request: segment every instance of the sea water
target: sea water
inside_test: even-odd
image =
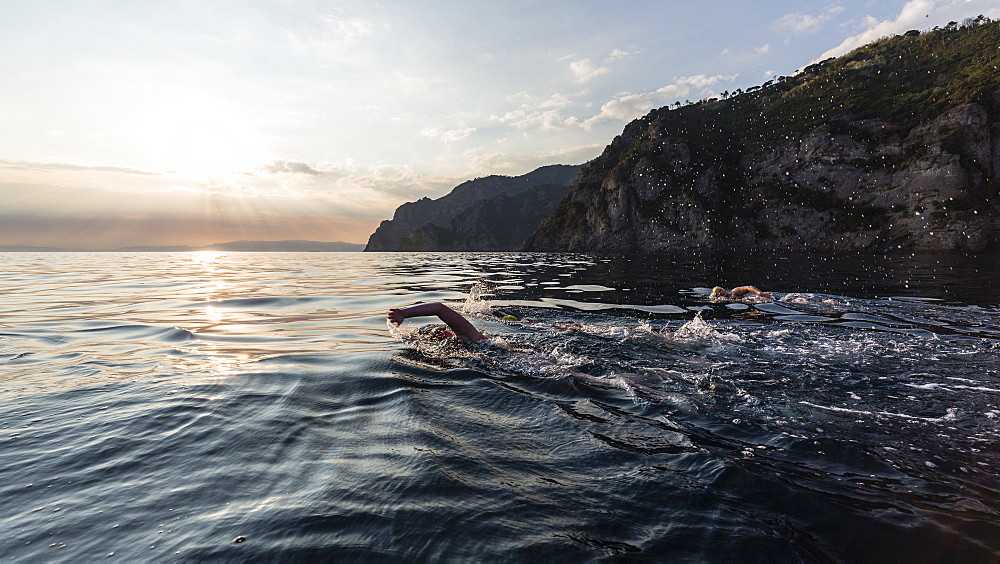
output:
[[[816,256],[672,257],[550,254],[200,253],[0,253],[0,558],[4,561],[303,561],[307,560],[438,561],[698,560],[703,561],[995,561],[1000,555],[1000,285],[996,256]],[[473,348],[425,337],[418,329],[436,319],[409,319],[399,328],[386,325],[387,308],[433,301],[447,302],[491,337],[492,346]],[[775,301],[712,302],[709,287],[754,284],[774,294]]]

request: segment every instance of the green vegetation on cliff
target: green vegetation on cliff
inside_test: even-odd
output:
[[[956,24],[924,34],[913,32],[884,39],[857,49],[842,57],[817,63],[790,77],[780,77],[761,86],[674,109],[667,107],[654,111],[648,116],[691,141],[701,141],[706,148],[724,140],[728,146],[731,139],[759,140],[767,144],[773,144],[831,121],[882,120],[893,124],[895,131],[886,131],[884,135],[907,130],[955,106],[966,103],[985,103],[1000,86],[1000,23],[980,17],[960,27]]]

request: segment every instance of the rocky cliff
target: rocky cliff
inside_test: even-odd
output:
[[[692,251],[768,249],[834,251],[910,249],[976,251],[1000,247],[1000,44],[1000,23],[980,18],[924,34],[913,32],[884,40],[749,90],[683,107],[661,108],[628,125],[599,158],[586,165],[569,195],[526,241],[526,250],[617,251]]]
[[[581,166],[553,165],[544,167],[518,177],[492,176],[468,181],[456,187],[448,194],[436,200],[426,198],[404,204],[397,209],[392,220],[384,220],[369,240],[366,251],[490,251],[519,250],[525,239],[551,211],[565,195],[579,172]]]

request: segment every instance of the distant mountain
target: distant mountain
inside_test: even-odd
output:
[[[598,158],[588,163],[568,195],[525,243],[526,251],[679,252],[786,249],[821,252],[916,250],[978,252],[1000,246],[1000,22],[981,17],[922,34],[915,30],[861,47],[846,55],[811,65],[796,75],[689,105],[660,108],[629,124]]]
[[[454,218],[444,228],[429,222],[413,231],[402,240],[402,251],[513,251],[521,248],[526,238],[569,192],[569,186],[557,184],[548,184],[534,187],[513,196],[501,196],[472,205]]]
[[[465,182],[456,187],[448,194],[435,200],[425,198],[401,205],[396,211],[392,220],[384,220],[369,240],[366,251],[428,251],[519,250],[524,239],[555,206],[574,181],[581,167],[577,165],[552,165],[537,169],[524,175],[513,177],[494,175]]]
[[[136,246],[111,249],[72,249],[52,247],[14,246],[0,246],[0,252],[153,252],[229,251],[258,252],[361,252],[364,248],[364,244],[337,242],[322,242],[303,240],[263,241],[248,241],[244,240],[197,247],[191,246]]]
[[[15,245],[11,246],[0,246],[0,252],[56,252],[69,251],[69,249],[64,249],[56,247],[42,247],[36,246]]]
[[[338,242],[322,242],[303,240],[264,241],[248,241],[244,240],[210,245],[196,249],[199,250],[236,251],[273,252],[359,252],[364,250],[365,245],[361,244]]]

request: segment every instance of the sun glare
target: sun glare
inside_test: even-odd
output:
[[[209,272],[214,271],[215,267],[214,263],[223,252],[218,251],[196,251],[191,254],[192,260],[201,266],[205,267]]]
[[[222,178],[238,173],[252,170],[265,160],[262,139],[248,120],[217,99],[179,98],[163,103],[135,121],[132,133],[138,146],[142,147],[151,166],[177,175],[185,179],[203,181]]]

